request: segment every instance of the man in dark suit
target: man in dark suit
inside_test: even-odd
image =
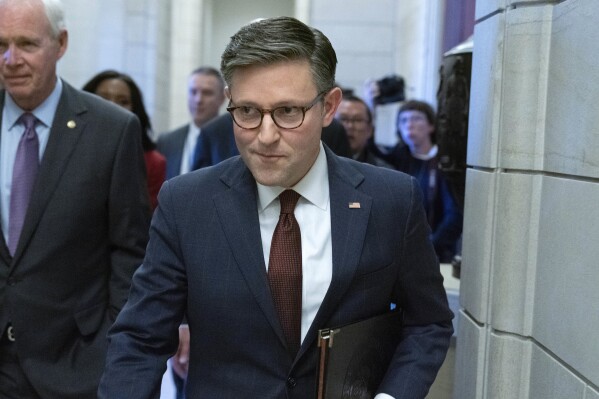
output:
[[[408,175],[339,157],[321,143],[321,128],[331,123],[342,96],[335,82],[336,55],[329,41],[321,32],[287,16],[260,20],[244,26],[233,36],[222,57],[221,66],[235,126],[235,139],[241,154],[212,167],[199,170],[168,181],[162,188],[158,209],[154,215],[146,257],[134,277],[130,298],[109,334],[110,342],[106,368],[99,390],[99,398],[124,399],[134,392],[137,399],[153,398],[158,393],[165,360],[176,350],[178,321],[186,312],[191,334],[191,358],[186,391],[189,398],[314,398],[317,378],[317,330],[345,324],[387,312],[393,303],[403,311],[403,329],[397,333],[400,340],[376,398],[424,398],[444,359],[452,332],[451,319],[438,262],[431,242],[417,182]]]
[[[56,64],[68,47],[61,2],[36,0],[0,0],[0,72],[6,88],[0,92],[0,196],[2,236],[0,247],[0,397],[25,399],[54,398],[95,398],[106,355],[106,332],[126,300],[132,275],[143,259],[150,214],[145,185],[145,175],[139,121],[130,113],[97,97],[77,90],[56,76]]]
[[[166,178],[168,179],[183,173],[186,173],[194,169],[196,149],[198,139],[201,135],[201,128],[209,121],[216,117],[225,99],[224,92],[224,82],[218,70],[208,66],[204,66],[196,69],[191,73],[188,80],[187,101],[189,111],[192,121],[188,124],[161,135],[157,141],[157,150],[167,158],[167,167]]]
[[[342,124],[346,131],[351,150],[351,157],[356,160],[378,166],[392,168],[394,167],[373,153],[372,148],[375,145],[373,141],[374,127],[371,111],[365,101],[358,97],[352,94],[344,94],[341,102],[337,110],[336,119]]]

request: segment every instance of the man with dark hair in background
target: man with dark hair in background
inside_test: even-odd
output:
[[[197,151],[196,147],[201,133],[201,128],[209,121],[215,118],[219,114],[219,109],[225,100],[224,89],[224,82],[221,75],[217,69],[207,66],[203,66],[193,70],[188,79],[187,100],[188,108],[191,118],[191,122],[172,131],[162,134],[157,141],[158,151],[167,158],[167,179],[193,170]]]
[[[352,154],[352,158],[358,161],[363,162],[382,167],[393,168],[393,166],[377,156],[369,149],[373,145],[374,126],[372,118],[372,114],[366,102],[352,94],[344,94],[341,102],[337,110],[336,119],[342,124],[346,131]]]

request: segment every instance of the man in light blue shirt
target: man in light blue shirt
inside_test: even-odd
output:
[[[106,351],[106,333],[127,298],[131,276],[143,258],[150,214],[141,141],[140,123],[134,115],[93,95],[81,92],[57,77],[56,64],[66,51],[68,40],[62,5],[59,0],[0,0],[0,80],[5,86],[0,91],[0,206],[2,234],[0,238],[0,398],[17,399],[66,398],[95,399]]]

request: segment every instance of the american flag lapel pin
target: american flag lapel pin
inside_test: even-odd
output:
[[[360,209],[361,207],[360,203],[358,202],[350,202],[349,204],[349,208],[352,209]]]

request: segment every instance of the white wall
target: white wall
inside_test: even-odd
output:
[[[230,37],[242,25],[256,18],[284,15],[294,16],[322,30],[331,40],[338,53],[338,81],[346,86],[354,87],[357,94],[361,94],[364,81],[369,78],[378,79],[393,72],[406,78],[408,96],[424,99],[434,104],[438,81],[437,70],[441,60],[440,48],[441,16],[444,2],[436,0],[295,0],[259,0],[244,2],[236,0],[116,0],[91,1],[65,0],[70,38],[69,49],[60,64],[59,73],[78,88],[96,73],[109,68],[129,73],[141,87],[156,132],[162,132],[188,122],[186,99],[186,85],[189,72],[201,64],[219,67],[221,53]]]
[[[147,109],[153,116],[152,120],[155,127],[168,118],[168,108],[162,100],[170,94],[163,90],[168,66],[164,64],[163,39],[168,31],[168,17],[171,11],[163,0],[114,0],[92,1],[63,0],[66,10],[67,27],[69,31],[69,48],[59,64],[59,74],[75,87],[81,87],[96,73],[106,69],[114,69],[130,74],[142,89]]]
[[[336,50],[339,62],[337,80],[342,86],[353,88],[356,94],[362,95],[364,82],[369,79],[377,80],[390,74],[397,74],[405,78],[406,84],[406,97],[426,100],[435,106],[436,102],[435,94],[438,86],[438,69],[442,58],[441,49],[442,17],[445,2],[436,0],[372,0],[367,2],[360,0],[313,0],[311,6],[310,23],[328,36]]]
[[[262,18],[280,16],[294,16],[294,0],[255,0],[249,1],[227,0],[212,0],[212,14],[208,16],[211,20],[212,29],[210,35],[210,39],[206,45],[208,49],[205,60],[209,64],[219,68],[221,55],[229,41],[231,36],[238,31],[240,27],[257,18]]]

